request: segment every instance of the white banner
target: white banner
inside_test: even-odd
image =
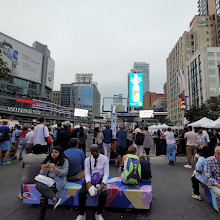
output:
[[[47,70],[46,85],[48,87],[51,89],[53,89],[54,82],[54,78],[55,64],[54,60],[52,58],[48,57]]]
[[[43,54],[24,44],[19,42],[12,38],[8,37],[0,32],[0,48],[2,49],[2,53],[0,57],[0,59],[1,57],[5,63],[6,61],[7,66],[11,71],[9,74],[28,80],[39,83],[41,83],[42,66],[43,60]]]

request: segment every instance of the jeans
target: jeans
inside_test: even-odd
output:
[[[36,185],[36,189],[41,193],[43,197],[48,199],[52,200],[56,197],[56,193],[55,192],[57,191],[55,187],[51,186],[53,187],[48,187],[48,186],[40,182],[37,182]]]
[[[103,151],[103,143],[97,144],[98,146],[98,150],[100,154],[103,154],[102,149]]]
[[[21,144],[20,150],[19,157],[21,157],[24,149],[25,149],[26,144],[25,139],[21,139],[20,142],[20,146]]]
[[[176,145],[174,144],[168,144],[167,147],[167,154],[169,161],[175,161],[176,147]],[[171,155],[172,152],[172,157]]]

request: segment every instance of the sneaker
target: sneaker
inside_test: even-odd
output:
[[[19,157],[19,160],[23,160],[23,157]]]
[[[23,200],[23,196],[20,194],[18,194],[18,198],[21,200]]]
[[[200,195],[198,195],[192,194],[192,198],[196,199],[200,201],[202,201],[202,199]]]
[[[76,219],[77,220],[86,220],[86,214],[82,215],[78,215]]]
[[[104,220],[103,216],[101,215],[103,214],[97,214],[96,212],[95,217],[95,219],[98,220]]]
[[[59,204],[60,204],[61,200],[61,198],[55,198],[53,199],[54,207],[54,211]]]
[[[192,166],[187,164],[188,165],[184,165],[185,168],[192,168]]]
[[[8,165],[12,163],[9,161],[4,161],[3,160],[2,165]]]

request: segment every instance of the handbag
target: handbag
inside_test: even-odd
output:
[[[48,186],[49,187],[51,187],[55,182],[53,179],[44,175],[38,174],[35,178],[35,180],[44,184]]]

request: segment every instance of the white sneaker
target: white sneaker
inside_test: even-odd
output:
[[[104,220],[103,216],[101,215],[103,214],[97,214],[96,212],[95,217],[95,219],[98,220]]]
[[[86,214],[82,215],[78,215],[76,219],[77,220],[86,220]]]
[[[184,165],[185,168],[192,168],[192,166],[187,164],[188,165]]]

